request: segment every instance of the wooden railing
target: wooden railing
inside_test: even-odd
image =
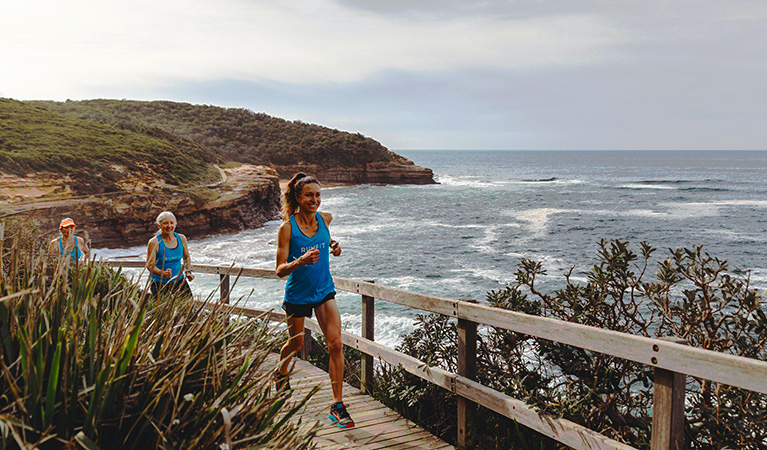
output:
[[[378,285],[373,282],[334,277],[336,289],[362,295],[362,337],[343,331],[343,343],[363,353],[361,376],[362,391],[370,392],[373,380],[373,359],[377,358],[448,390],[458,397],[458,447],[465,447],[467,416],[475,402],[574,449],[629,449],[633,448],[568,420],[540,413],[525,403],[476,382],[476,356],[477,328],[479,324],[495,327],[629,360],[653,367],[655,372],[651,449],[656,450],[674,450],[684,448],[684,406],[686,377],[691,376],[767,394],[767,362],[689,347],[677,340],[653,339],[480,305],[473,301],[441,298]],[[374,298],[455,318],[458,322],[458,373],[452,373],[436,367],[428,367],[421,361],[374,342]],[[193,271],[220,275],[220,300],[229,303],[229,276],[279,279],[272,270],[223,266],[193,265]],[[230,306],[230,313],[254,317],[267,315],[272,320],[285,321],[285,313]],[[311,340],[311,331],[321,332],[319,325],[315,320],[306,320],[307,335],[304,340],[303,358]],[[108,261],[111,265],[127,267],[143,267],[144,262]]]

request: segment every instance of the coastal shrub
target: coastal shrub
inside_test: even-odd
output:
[[[33,448],[141,449],[146,448],[283,448],[300,449],[311,448],[312,429],[299,431],[300,424],[289,421],[311,396],[291,400],[289,392],[277,393],[269,388],[274,361],[267,358],[279,340],[266,321],[239,319],[226,323],[219,311],[207,311],[188,299],[169,297],[151,303],[143,288],[128,281],[119,270],[91,261],[71,270],[61,263],[50,276],[45,254],[26,246],[27,238],[22,227],[6,227],[0,223],[0,406],[0,449]]]
[[[205,183],[210,177],[210,164],[221,160],[212,151],[198,144],[160,129],[146,126],[135,126],[132,121],[105,124],[64,115],[30,103],[7,99],[0,99],[0,161],[11,161],[2,165],[2,171],[19,175],[37,171],[45,171],[71,177],[74,190],[79,194],[99,194],[118,190],[116,180],[124,175],[112,171],[112,165],[119,164],[145,171],[150,168],[169,183],[176,184]]]
[[[730,271],[728,263],[705,253],[701,247],[669,249],[666,257],[656,263],[655,278],[649,281],[655,249],[643,242],[636,253],[626,241],[600,241],[596,260],[583,285],[571,280],[574,268],[564,275],[564,287],[549,293],[539,291],[537,281],[547,274],[539,262],[523,259],[516,272],[516,282],[504,289],[488,292],[487,301],[490,306],[648,337],[675,337],[685,339],[690,346],[767,361],[767,317],[759,302],[762,295],[750,286],[748,271]],[[500,329],[480,328],[478,339],[478,382],[523,401],[538,409],[579,423],[612,438],[641,449],[649,448],[654,373],[649,366]],[[758,449],[767,447],[767,395],[695,378],[687,377],[685,436],[691,449],[725,448]],[[446,438],[455,439],[455,397],[400,370],[384,366],[379,369],[378,388],[382,398]],[[414,332],[405,337],[398,349],[434,366],[455,372],[457,335],[454,322],[440,315],[421,315]],[[530,431],[518,433],[515,423],[480,407],[472,419],[469,438],[476,449],[499,448],[548,447],[558,445]]]
[[[63,114],[121,127],[138,129],[142,127],[162,129],[200,144],[214,151],[224,159],[254,164],[284,165],[317,164],[327,167],[351,167],[366,163],[400,161],[404,158],[391,152],[378,142],[359,133],[349,133],[318,125],[286,120],[240,108],[223,108],[214,106],[162,101],[100,100],[56,102],[41,101],[29,102]],[[281,175],[290,177],[291,173]]]

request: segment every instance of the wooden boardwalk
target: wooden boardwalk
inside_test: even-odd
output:
[[[301,413],[302,427],[312,427],[319,422],[320,428],[314,441],[318,449],[363,449],[367,450],[382,449],[393,450],[416,449],[454,449],[454,447],[432,435],[416,424],[402,417],[378,401],[346,383],[344,385],[344,400],[352,417],[355,421],[355,427],[348,429],[340,429],[331,422],[328,417],[329,408],[333,400],[329,378],[327,373],[305,361],[296,358],[294,370],[290,380],[295,399],[303,398],[314,386],[320,386],[320,390],[314,395]]]

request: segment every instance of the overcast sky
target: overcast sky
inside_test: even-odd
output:
[[[0,97],[54,100],[104,98],[175,101],[252,109],[258,112],[365,134],[395,149],[767,149],[767,0],[581,0],[577,1],[355,0],[141,0],[137,1],[87,0],[3,0],[0,4]]]

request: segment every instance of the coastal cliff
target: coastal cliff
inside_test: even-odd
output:
[[[43,234],[52,238],[56,236],[59,222],[64,217],[72,217],[78,226],[78,235],[87,234],[94,248],[118,248],[145,244],[157,231],[154,221],[159,211],[168,210],[173,211],[179,222],[178,231],[191,238],[207,236],[213,234],[235,232],[258,227],[279,217],[280,197],[279,175],[269,167],[244,165],[236,168],[225,169],[226,181],[215,186],[176,190],[154,184],[152,178],[133,178],[133,187],[117,192],[80,196],[69,196],[60,178],[38,173],[30,177],[0,176],[0,189],[8,197],[0,202],[0,220],[6,217],[23,218],[37,224]]]
[[[362,184],[435,184],[432,170],[416,165],[408,160],[391,162],[379,162],[367,164],[363,164],[358,167],[325,167],[314,164],[275,166],[280,174],[291,174],[302,172],[316,176],[321,183]]]
[[[36,223],[46,239],[56,235],[59,221],[65,216],[75,219],[81,234],[87,233],[94,247],[109,248],[142,245],[156,232],[155,218],[160,211],[171,210],[179,220],[179,231],[192,238],[256,228],[279,217],[281,179],[290,178],[295,172],[306,172],[329,184],[434,184],[432,171],[386,149],[381,143],[357,133],[350,133],[296,121],[291,122],[252,111],[182,103],[99,100],[76,102],[25,102],[0,98],[0,218],[16,218]]]

